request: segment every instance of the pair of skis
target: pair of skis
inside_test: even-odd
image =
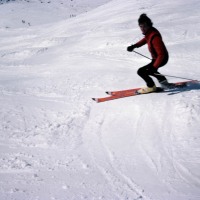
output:
[[[110,95],[110,96],[99,98],[93,98],[91,99],[98,103],[103,102],[104,102],[117,99],[122,98],[133,96],[140,95],[140,93],[136,92],[141,88],[134,88],[132,89],[116,91],[107,91],[106,94]],[[181,88],[186,87],[191,83],[196,83],[196,81],[186,81],[182,82],[177,82],[172,84],[172,88],[171,86],[170,89],[166,89],[159,87],[157,87],[156,91],[152,92],[155,93],[157,93],[170,90],[173,89]],[[148,92],[147,94],[149,94]]]

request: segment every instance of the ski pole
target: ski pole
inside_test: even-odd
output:
[[[132,51],[150,60],[152,60],[152,59],[138,52],[134,51]]]
[[[195,80],[193,79],[183,77],[175,76],[163,74],[159,74],[155,73],[155,75],[163,76],[170,77],[183,79],[187,80],[196,81],[200,82],[199,80]]]
[[[162,74],[156,74],[155,72],[155,75],[157,75],[169,77],[178,78],[188,80],[200,82],[199,80],[196,80],[188,78],[175,76],[168,75]],[[135,53],[140,55],[150,60],[152,60],[152,59],[138,52],[133,50],[134,53],[135,51]]]

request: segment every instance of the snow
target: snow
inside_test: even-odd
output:
[[[147,13],[153,21],[156,28],[160,30],[170,54],[169,64],[160,69],[161,73],[198,80],[200,76],[199,62],[200,44],[199,12],[200,2],[196,0],[188,1],[184,0],[168,1],[148,0],[120,0],[50,1],[52,2],[29,1],[13,1],[0,5],[0,11],[2,15],[0,22],[0,122],[0,200],[69,200],[88,199],[123,200],[127,199],[136,200],[200,200],[200,135],[200,85],[181,92],[152,94],[126,98],[98,104],[92,101],[91,98],[105,96],[105,91],[112,90],[127,89],[144,85],[143,81],[137,74],[137,69],[149,62],[146,58],[126,51],[127,46],[137,41],[143,37],[138,27],[137,20],[141,13]],[[146,46],[137,50],[141,53],[150,56]],[[177,78],[169,78],[170,82],[182,81]]]

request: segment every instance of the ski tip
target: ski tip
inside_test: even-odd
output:
[[[98,103],[98,99],[96,98],[92,98],[92,100]]]
[[[111,92],[107,91],[105,93],[109,95],[111,95]]]

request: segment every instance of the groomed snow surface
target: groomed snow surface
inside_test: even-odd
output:
[[[146,58],[126,51],[127,46],[136,42],[143,37],[138,27],[137,20],[141,13],[147,13],[161,33],[170,54],[170,59],[167,65],[160,69],[160,73],[200,80],[200,0],[170,0],[166,1],[154,0],[133,0],[93,1],[63,0],[35,1],[29,1],[12,1],[0,5],[1,18],[0,23],[0,177],[0,200],[107,200],[200,200],[200,85],[180,91],[163,93],[157,93],[126,98],[97,104],[90,98],[106,96],[105,91],[112,90],[128,89],[145,85],[143,80],[137,75],[138,68],[145,65],[149,62]],[[150,56],[146,46],[136,50],[141,53]],[[170,82],[182,81],[178,78],[169,78]]]

